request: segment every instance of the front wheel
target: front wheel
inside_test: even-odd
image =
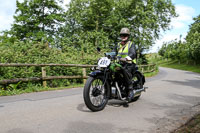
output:
[[[86,105],[90,110],[95,112],[96,111],[100,111],[104,109],[108,101],[109,95],[109,88],[107,84],[104,84],[103,80],[103,76],[98,76],[96,77],[89,77],[84,87],[83,95],[84,99],[84,101]]]

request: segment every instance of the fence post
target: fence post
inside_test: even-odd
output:
[[[87,76],[86,75],[86,68],[82,68],[83,77]],[[86,79],[83,79],[83,83],[85,84],[86,83]]]
[[[142,67],[142,74],[144,71],[144,67]]]
[[[46,71],[45,67],[42,67],[42,78],[45,77],[46,77]],[[46,81],[42,81],[43,85],[43,87],[46,87],[47,86],[47,82]]]

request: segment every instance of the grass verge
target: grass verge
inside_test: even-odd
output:
[[[62,87],[52,88],[40,86],[36,85],[38,86],[29,86],[28,88],[24,89],[14,89],[10,88],[6,90],[0,88],[0,96],[6,96],[17,95],[25,93],[40,92],[44,91],[48,91],[59,90],[73,88],[82,87],[85,85],[83,84],[73,84],[68,86]]]
[[[184,125],[174,131],[173,133],[200,133],[200,114],[198,114],[191,119]]]
[[[146,73],[144,73],[144,76],[147,77],[152,77],[158,74],[159,70],[157,68],[154,72]]]
[[[180,64],[179,65],[178,61],[173,61],[169,60],[171,61],[159,61],[159,66],[164,67],[166,67],[176,69],[189,71],[193,72],[200,73],[200,65],[190,65],[182,63]]]

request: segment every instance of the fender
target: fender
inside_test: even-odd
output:
[[[91,77],[96,77],[98,75],[104,75],[104,72],[99,70],[96,70],[92,72],[88,75]]]
[[[91,77],[95,78],[97,76],[102,75],[103,77],[104,73],[104,72],[100,70],[96,70],[92,72],[88,75]],[[108,91],[107,90],[107,94],[108,98],[111,98],[111,88],[109,82],[106,82],[106,86]]]
[[[134,74],[137,73],[142,77],[142,79],[143,85],[146,81],[144,75],[139,71],[137,69],[134,73]]]

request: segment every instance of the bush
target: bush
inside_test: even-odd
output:
[[[50,46],[46,43],[45,43],[23,42],[18,41],[14,43],[4,44],[0,43],[0,48],[1,54],[0,59],[0,63],[22,63],[43,64],[47,64],[51,63],[56,64],[92,64],[96,63],[98,56],[92,56],[94,57],[89,56],[91,52],[89,54],[81,52],[77,49],[72,47],[65,48],[65,50],[61,50]],[[37,77],[41,77],[41,67],[0,67],[0,80],[7,79],[20,78]],[[60,76],[65,75],[69,76],[76,75],[82,75],[82,70],[81,68],[65,67],[46,67],[47,75],[48,76]],[[66,86],[72,83],[80,83],[83,81],[80,79],[65,79],[61,80],[54,80],[48,81],[48,85],[51,87]],[[23,84],[24,85],[19,86],[23,88],[27,87],[27,86]],[[41,83],[36,83],[36,85],[40,84]]]

